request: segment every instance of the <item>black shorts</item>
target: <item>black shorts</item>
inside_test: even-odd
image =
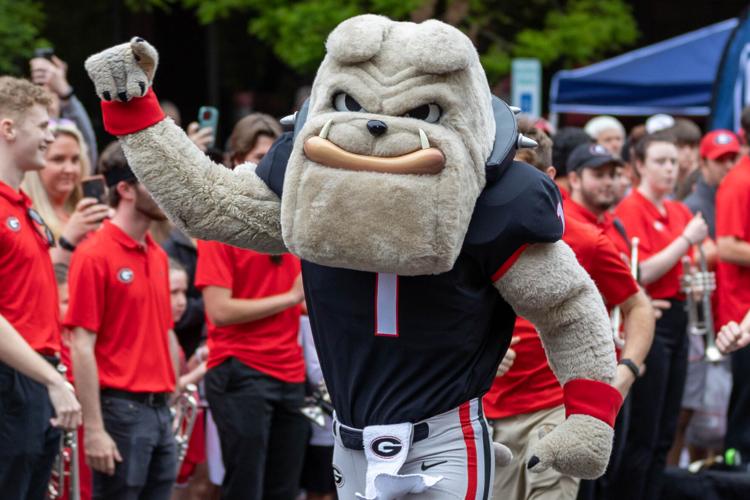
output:
[[[304,465],[300,482],[300,487],[309,492],[320,494],[334,493],[336,490],[333,475],[332,463],[333,459],[333,446],[318,446],[308,445],[306,452]]]

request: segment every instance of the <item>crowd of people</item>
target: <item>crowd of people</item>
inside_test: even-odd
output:
[[[298,259],[291,254],[269,255],[210,241],[196,241],[170,222],[130,168],[122,147],[116,140],[99,151],[91,123],[66,77],[66,64],[58,59],[33,58],[30,80],[0,76],[0,487],[4,498],[45,498],[63,431],[78,435],[80,498],[204,498],[333,499],[342,477],[332,467],[331,418],[315,423],[303,411],[323,380],[310,334]],[[613,384],[626,400],[615,423],[615,445],[606,475],[588,482],[550,469],[540,474],[527,471],[526,456],[535,441],[565,420],[564,396],[533,324],[519,316],[512,342],[482,403],[495,440],[509,447],[515,459],[494,471],[495,498],[659,499],[666,467],[711,457],[730,448],[750,458],[750,389],[742,382],[749,367],[750,312],[750,108],[742,115],[742,131],[715,130],[704,133],[690,120],[657,114],[629,131],[613,116],[594,117],[582,128],[553,129],[547,122],[521,117],[519,129],[539,146],[518,151],[515,159],[531,164],[554,180],[561,193],[566,242],[593,279],[611,313],[619,363]],[[186,129],[196,146],[229,169],[254,169],[283,131],[276,118],[254,112],[236,123],[223,151],[212,145],[216,131],[189,124]],[[689,335],[695,323],[685,307],[702,297],[686,296],[685,277],[704,267],[717,275],[705,335]],[[171,405],[195,384],[200,407],[184,458],[176,448]],[[707,336],[714,335],[725,356],[719,361],[706,359]],[[102,197],[85,196],[82,184],[91,179],[107,186]],[[181,120],[174,104],[162,104],[177,123]]]

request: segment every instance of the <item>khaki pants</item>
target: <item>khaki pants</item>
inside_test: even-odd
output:
[[[493,498],[507,500],[557,500],[576,499],[580,479],[562,474],[551,468],[542,473],[533,473],[527,470],[526,466],[529,450],[539,439],[539,431],[548,432],[565,420],[565,411],[563,405],[552,408],[492,421],[493,433],[493,440],[508,446],[514,455],[510,464],[504,467],[496,466],[493,488]]]

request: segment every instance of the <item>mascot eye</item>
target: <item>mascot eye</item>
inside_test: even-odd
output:
[[[357,112],[364,111],[363,107],[353,98],[347,94],[342,92],[335,95],[333,101],[334,108],[338,111],[342,111]]]
[[[440,118],[442,114],[442,110],[438,104],[430,103],[415,108],[406,113],[404,116],[425,121],[429,123],[436,123]]]

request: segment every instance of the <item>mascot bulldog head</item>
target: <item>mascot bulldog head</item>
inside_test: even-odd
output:
[[[495,130],[489,85],[471,41],[456,28],[434,20],[418,24],[392,21],[382,16],[362,15],[341,23],[329,36],[326,44],[327,54],[314,80],[306,120],[296,124],[297,132],[284,183],[281,212],[283,239],[290,251],[307,260],[323,265],[406,275],[435,274],[451,270],[460,251],[476,201],[485,184],[485,163],[492,150]]]

